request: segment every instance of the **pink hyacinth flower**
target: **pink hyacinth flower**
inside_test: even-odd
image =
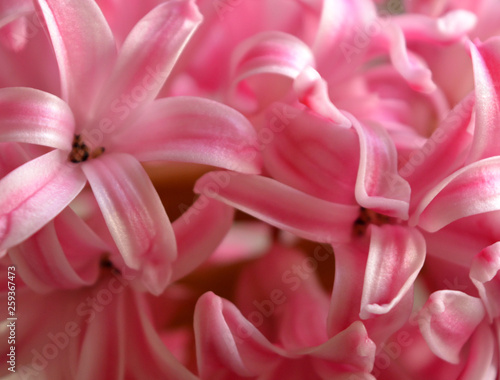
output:
[[[159,5],[137,24],[117,54],[113,36],[98,7],[92,0],[64,3],[40,0],[37,4],[39,15],[45,19],[61,74],[62,98],[31,88],[5,88],[0,90],[0,141],[12,141],[44,145],[54,149],[17,168],[0,181],[0,251],[21,243],[60,213],[75,197],[89,181],[110,232],[127,266],[142,273],[143,281],[152,292],[159,293],[164,289],[171,275],[171,264],[177,256],[174,232],[151,182],[138,160],[167,160],[203,163],[253,174],[258,171],[258,158],[250,142],[254,139],[254,132],[248,121],[234,110],[210,100],[184,97],[154,100],[181,51],[202,18],[192,1],[173,1]]]
[[[80,380],[89,379],[115,379],[124,378],[137,380],[146,378],[155,379],[167,379],[194,380],[198,378],[180,363],[165,346],[151,316],[151,306],[147,300],[146,294],[135,292],[130,282],[131,278],[112,269],[103,271],[99,280],[92,286],[75,290],[58,290],[42,297],[17,280],[17,301],[18,309],[16,315],[24,327],[17,330],[16,341],[16,377],[26,379],[59,379],[68,378]],[[0,352],[5,356],[9,353],[10,347],[7,343],[8,328],[1,332]],[[2,366],[0,376],[4,377],[10,374],[6,366]],[[2,271],[6,271],[9,264],[4,258],[2,264]],[[4,286],[2,297],[6,297],[6,290]]]
[[[67,207],[60,214],[29,238],[18,245],[8,250],[8,254],[19,275],[27,285],[38,292],[47,292],[55,288],[74,288],[91,285],[97,280],[99,272],[99,264],[104,253],[110,252],[110,248],[71,208]],[[3,143],[0,155],[0,178],[30,160],[29,154],[16,143]]]
[[[497,71],[500,60],[500,39],[494,37],[483,43],[469,44],[474,71],[475,92],[456,107],[458,114],[465,114],[461,121],[450,120],[446,129],[435,133],[441,133],[439,140],[450,146],[452,154],[434,166],[434,170],[426,172],[430,181],[422,182],[423,172],[435,162],[436,155],[443,154],[442,148],[434,149],[431,155],[413,171],[408,181],[415,183],[412,188],[425,186],[428,193],[418,192],[420,196],[416,197],[414,210],[410,223],[417,224],[429,232],[434,232],[462,218],[477,215],[485,215],[489,212],[498,210],[498,148],[495,142],[498,136],[499,100],[498,86],[500,82]],[[473,104],[475,113],[471,123],[473,127],[473,133],[467,132]],[[431,137],[429,144],[435,143]],[[441,177],[435,177],[439,173]]]
[[[329,301],[303,256],[299,252],[276,245],[264,256],[245,268],[239,280],[236,297],[237,305],[212,293],[206,293],[197,301],[194,324],[196,343],[198,370],[201,379],[283,379],[375,379],[368,373],[372,370],[375,346],[369,338],[362,322],[357,321],[329,339],[326,330],[326,319]],[[328,251],[323,249],[319,255],[322,260],[329,259]],[[256,286],[252,286],[252,278],[262,278]]]

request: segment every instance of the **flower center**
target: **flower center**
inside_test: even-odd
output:
[[[374,224],[378,226],[385,224],[391,224],[395,223],[396,219],[382,214],[377,213],[374,211],[361,207],[360,212],[360,216],[355,220],[353,228],[353,233],[357,236],[363,236],[367,229],[370,224]]]
[[[105,147],[100,147],[95,149],[91,152],[86,144],[82,140],[80,135],[74,135],[74,141],[73,139],[72,149],[69,155],[69,161],[75,163],[79,163],[85,161],[90,158],[96,158],[100,156],[105,151]]]
[[[104,271],[108,271],[112,273],[119,274],[121,274],[120,270],[114,266],[109,257],[109,255],[103,255],[103,257],[101,257],[100,264],[101,269]]]

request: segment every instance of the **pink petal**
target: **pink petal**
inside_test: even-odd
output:
[[[432,80],[432,74],[424,62],[417,56],[407,50],[406,41],[403,32],[398,26],[389,23],[384,30],[388,45],[391,61],[395,68],[409,84],[414,90],[422,92],[429,93],[435,90],[436,86]]]
[[[496,356],[498,355],[498,351],[495,350],[495,338],[491,327],[484,323],[478,327],[471,339],[471,347],[468,356],[468,360],[464,369],[459,378],[459,380],[474,380],[478,379],[491,380],[497,378],[498,365]]]
[[[78,360],[74,370],[76,373],[75,380],[83,380],[87,378],[101,380],[124,377],[123,373],[126,362],[123,348],[127,340],[127,335],[131,333],[134,329],[126,329],[124,320],[127,313],[136,313],[132,310],[127,310],[124,306],[125,302],[123,293],[114,294],[102,284],[100,289],[102,295],[106,290],[111,296],[112,303],[105,308],[98,303],[96,296],[94,296],[94,305],[98,306],[99,313],[95,312],[92,308],[77,308],[80,314],[85,311],[84,315],[94,316],[90,323],[87,323],[84,334],[80,339]],[[96,358],[107,358],[104,360],[96,360]],[[130,297],[132,294],[126,294]],[[88,299],[93,300],[90,296]]]
[[[226,235],[231,227],[234,215],[234,209],[222,203],[202,195],[198,199],[186,212],[173,223],[173,227],[177,242],[178,258],[173,264],[173,271],[172,282],[177,280],[189,273],[205,261],[215,250],[222,240]],[[195,234],[197,239],[192,239]]]
[[[98,2],[99,6],[111,28],[117,42],[118,46],[122,45],[124,40],[139,20],[156,6],[158,5],[158,0],[148,0],[128,2],[126,7],[122,7],[120,3],[115,0],[99,0]]]
[[[500,194],[500,157],[491,157],[471,164],[463,168],[446,178],[427,194],[417,208],[415,213],[410,220],[410,225],[417,225],[429,232],[434,232],[454,221],[468,216],[499,210]]]
[[[251,221],[241,222],[239,221],[234,223],[228,233],[212,255],[208,258],[208,263],[219,265],[241,262],[249,259],[253,259],[261,256],[270,248],[273,243],[273,227],[267,224],[262,223],[259,221]]]
[[[377,346],[377,352],[379,352],[383,345],[390,341],[391,337],[404,327],[412,313],[415,301],[414,294],[414,287],[412,283],[408,290],[394,307],[384,314],[372,314],[368,319],[362,320],[368,332],[369,337]]]
[[[321,17],[316,38],[313,45],[314,54],[318,62],[318,67],[321,72],[331,72],[335,75],[338,68],[343,66],[348,70],[353,69],[346,65],[332,65],[332,62],[343,62],[352,63],[353,58],[360,58],[364,55],[359,54],[359,50],[353,49],[356,53],[354,57],[349,53],[349,49],[354,47],[350,44],[358,42],[352,36],[359,36],[358,27],[362,27],[372,22],[377,17],[375,5],[372,1],[362,0],[353,0],[351,1],[324,1],[322,6]]]
[[[317,113],[326,118],[332,121],[338,126],[348,128],[352,125],[351,121],[339,111],[339,110],[330,100],[328,92],[328,84],[312,66],[307,66],[295,79],[294,84],[294,88],[300,101]]]
[[[2,62],[2,69],[0,73],[0,81],[1,87],[30,87],[45,91],[60,96],[60,87],[59,72],[55,55],[53,53],[51,44],[42,26],[43,21],[40,21],[37,13],[33,13],[28,16],[16,20],[17,26],[12,26],[10,32],[14,33],[7,36],[7,41],[2,41],[9,47],[0,49],[0,59]],[[31,7],[33,7],[33,2],[31,1]],[[16,51],[17,47],[21,50]]]
[[[410,188],[408,183],[398,174],[397,167],[397,153],[393,143],[386,131],[382,128],[374,123],[369,125],[363,124],[351,117],[351,120],[360,140],[360,162],[355,191],[357,201],[362,206],[386,215],[403,219],[408,219],[408,211],[410,195]]]
[[[436,19],[422,15],[416,14],[403,14],[392,18],[391,21],[397,23],[401,28],[408,42],[418,41],[444,43],[453,43],[459,41],[475,28],[478,19],[474,13],[460,9],[449,11],[443,16]]]
[[[340,376],[343,374],[361,371],[371,372],[375,355],[375,345],[367,336],[366,330],[361,322],[356,322],[323,344],[317,347],[287,352],[271,344],[249,321],[245,319],[234,305],[210,293],[206,293],[198,301],[195,312],[195,331],[199,372],[202,379],[238,379],[242,377],[259,376],[259,378],[285,379],[303,379],[305,375],[312,379],[343,378],[341,379],[361,378],[356,376]],[[369,376],[362,378],[374,379]]]
[[[176,360],[164,345],[153,322],[150,318],[151,306],[146,300],[144,294],[133,291],[126,278],[108,270],[102,270],[100,281],[93,286],[69,291],[54,291],[42,297],[25,287],[17,286],[18,304],[18,318],[23,321],[24,329],[17,328],[16,343],[16,378],[22,378],[17,374],[24,374],[26,378],[33,377],[47,379],[101,380],[116,379],[171,379],[194,380],[199,379]],[[2,330],[2,344],[0,348],[3,355],[7,353],[7,337]],[[2,374],[8,373],[5,365]],[[19,276],[16,280],[21,285]]]
[[[269,339],[288,351],[298,350],[319,345],[327,341],[326,326],[326,320],[329,303],[329,297],[322,287],[314,271],[319,267],[333,264],[333,255],[331,248],[318,246],[310,257],[306,257],[302,252],[285,247],[276,243],[272,248],[256,261],[247,265],[243,270],[238,281],[236,289],[236,297],[238,308]],[[308,325],[307,330],[302,327]],[[256,278],[261,279],[255,283]]]
[[[115,59],[116,49],[114,38],[110,29],[96,2],[91,0],[35,0],[41,18],[44,18],[55,53],[60,71],[63,99],[67,101],[74,113],[78,121],[86,120],[91,112],[95,97],[103,81],[109,73],[110,68]]]
[[[369,91],[364,97],[377,94],[375,99],[371,100],[372,105],[368,109],[374,114],[366,117],[368,119],[384,119],[384,126],[388,129],[394,129],[393,122],[397,129],[401,129],[414,134],[417,141],[409,141],[405,144],[421,147],[420,140],[425,140],[434,129],[436,120],[441,121],[450,110],[450,100],[441,87],[430,93],[417,92],[410,88],[391,63],[385,62],[370,68],[362,74],[363,80],[367,82],[365,90],[359,89],[360,97],[363,91]],[[356,114],[357,109],[352,112]]]
[[[287,297],[286,303],[282,317],[275,320],[280,327],[280,340],[286,349],[291,350],[296,350],[321,344],[327,340],[326,322],[329,303],[328,296],[320,286],[318,282],[307,289],[302,290],[298,292],[295,297]],[[310,325],[308,329],[302,328],[306,325]],[[332,356],[329,356],[329,360],[332,360]],[[302,271],[303,276],[305,271]],[[270,293],[273,289],[270,289]]]
[[[426,144],[427,138],[423,136],[409,125],[398,122],[384,121],[384,126],[395,146],[398,153],[398,165],[400,167],[406,163],[409,156],[412,152],[419,149]],[[398,105],[398,101],[392,103],[397,107]],[[386,105],[390,103],[390,99],[388,102],[385,102]]]
[[[0,178],[2,178],[10,172],[30,160],[30,156],[26,152],[19,144],[15,143],[0,143]]]
[[[108,117],[112,120],[123,120],[136,108],[152,100],[156,97],[185,46],[201,21],[202,17],[194,1],[190,0],[174,0],[161,3],[138,22],[125,41],[121,49],[115,66],[106,87],[101,109],[106,110]],[[105,109],[111,107],[110,112]]]
[[[498,155],[500,151],[496,143],[500,138],[500,134],[498,126],[500,122],[500,75],[498,71],[498,66],[500,62],[500,38],[493,38],[482,44],[475,45],[469,42],[470,52],[472,58],[476,99],[476,121],[475,125],[474,138],[469,156],[466,162],[471,163],[480,159]]]
[[[142,280],[151,292],[158,294],[164,290],[171,277],[171,264],[177,256],[175,238],[173,230],[159,197],[151,181],[142,167],[133,157],[125,154],[105,154],[98,158],[84,163],[83,170],[89,181],[110,232],[126,264],[131,268],[141,272]]]
[[[152,322],[148,317],[149,307],[142,294],[130,291],[127,284],[122,278],[107,276],[99,285],[81,295],[81,302],[73,310],[77,309],[77,315],[87,317],[79,322],[83,332],[72,348],[78,352],[77,361],[73,367],[75,380],[84,380],[92,378],[97,380],[116,379],[170,379],[197,380],[195,376],[179,363],[163,344]],[[108,300],[110,297],[112,301],[105,305],[99,302],[100,299]],[[94,302],[90,307],[89,300]]]
[[[255,100],[263,105],[271,100],[276,100],[285,94],[291,83],[284,80],[289,79],[295,79],[306,66],[314,64],[314,58],[308,46],[299,39],[292,35],[276,31],[270,31],[256,34],[246,40],[237,47],[232,58],[232,74],[233,80],[230,94],[235,96],[234,102],[238,107],[250,112],[255,111]],[[257,76],[267,74],[260,83]],[[245,104],[244,96],[248,97]]]
[[[320,360],[332,364],[332,362],[340,363],[351,366],[358,370],[369,372],[373,370],[376,348],[375,344],[369,337],[365,327],[361,321],[356,321],[347,328],[320,346],[302,352],[312,356],[316,361]],[[354,379],[358,379],[358,377],[351,377]]]
[[[500,241],[482,250],[473,260],[470,270],[470,277],[474,284],[477,288],[480,296],[488,312],[491,321],[495,318],[500,317]]]
[[[467,152],[470,147],[472,136],[467,130],[470,124],[474,107],[474,94],[471,94],[465,98],[451,111],[446,116],[439,126],[420,149],[413,151],[410,155],[407,163],[401,168],[399,172],[408,182],[412,190],[411,207],[413,210],[425,194],[443,178],[449,175],[462,166]]]
[[[43,367],[35,367],[41,371],[32,371],[30,375],[26,367],[32,368],[31,363],[34,357],[33,349],[41,353],[43,347],[52,342],[48,337],[64,331],[65,327],[69,322],[72,327],[74,320],[76,326],[81,320],[76,311],[78,304],[74,301],[82,295],[82,290],[52,292],[42,296],[26,287],[19,287],[20,276],[16,276],[16,295],[23,300],[18,300],[16,313],[19,321],[22,319],[25,330],[18,328],[16,332],[16,373],[14,377],[21,378],[20,373],[25,377],[36,377],[57,379],[59,376],[74,378],[70,370],[76,362],[76,352],[75,348],[77,339],[70,339],[65,349],[58,352],[58,360],[54,362],[47,361],[47,365]],[[5,341],[0,349],[4,354],[7,345]],[[6,374],[8,367],[4,366],[2,377]],[[63,362],[65,365],[56,365]],[[7,336],[2,333],[2,338]],[[79,302],[84,301],[84,297]]]
[[[387,225],[380,227],[371,225],[371,239],[368,260],[365,274],[360,316],[363,319],[367,319],[373,314],[384,314],[393,309],[412,288],[414,282],[424,263],[426,250],[424,237],[417,230],[404,227]]]
[[[335,277],[327,324],[328,335],[333,336],[346,328],[355,321],[360,319],[361,304],[363,291],[369,284],[364,284],[365,280],[368,255],[368,242],[362,242],[355,240],[348,245],[340,245],[335,247]],[[407,322],[413,306],[413,292],[412,288],[402,296],[400,301],[390,310],[383,314],[373,314],[363,321],[370,338],[378,347],[385,342]]]
[[[355,240],[352,244],[335,246],[335,275],[329,314],[327,320],[327,326],[328,336],[332,336],[347,328],[350,324],[359,319],[360,304],[367,258],[365,247],[360,245]]]
[[[141,161],[156,160],[163,160],[200,163],[248,173],[258,173],[260,169],[260,160],[255,132],[250,122],[238,112],[220,103],[206,99],[191,97],[173,97],[155,101],[146,108],[143,115],[121,135],[116,136],[116,150],[132,154]],[[109,149],[115,149],[112,145]]]
[[[67,161],[67,153],[58,150],[54,150],[27,163],[11,172],[0,181],[0,251],[20,243],[37,231],[62,211],[78,194],[83,188],[86,182],[85,177],[79,168]]]
[[[0,0],[0,28],[18,18],[30,13],[34,11],[33,3],[32,0]]]
[[[72,112],[66,103],[57,97],[45,92],[29,88],[6,88],[0,89],[0,141],[11,141],[38,144],[70,151],[74,135],[75,123]]]
[[[247,320],[243,316],[233,304],[209,292],[200,297],[195,308],[194,321],[198,368],[201,379],[212,379],[217,373],[219,377],[226,372],[241,376],[256,376],[261,373],[265,373],[275,366],[280,358],[277,349]]]
[[[107,247],[87,225],[70,209],[66,207],[61,214],[39,231],[19,245],[9,250],[10,256],[18,272],[28,286],[37,292],[45,292],[57,289],[72,289],[91,285],[96,281],[100,270],[99,264],[102,255],[107,252]]]
[[[463,347],[483,318],[485,313],[481,300],[458,291],[446,290],[433,293],[423,308],[420,312],[420,329],[423,336],[433,353],[442,359],[451,363],[456,364],[460,363],[460,353]]]
[[[265,113],[266,120],[263,128],[257,132],[264,144],[263,154],[265,167],[268,173],[278,181],[319,198],[333,202],[347,204],[356,204],[353,190],[355,186],[359,163],[359,144],[357,135],[354,130],[336,126],[329,121],[315,115],[311,112],[298,109],[283,103],[274,103]]]
[[[149,305],[139,293],[133,293],[135,300],[129,300],[133,297],[128,297],[121,315],[126,316],[129,329],[126,334],[128,342],[125,347],[137,347],[137,350],[124,350],[126,354],[126,358],[127,374],[125,378],[138,379],[142,378],[151,379],[168,379],[191,380],[198,380],[198,378],[179,362],[165,346],[161,340],[156,327],[144,311]],[[111,334],[110,338],[113,339],[113,335]]]
[[[269,178],[259,176],[225,172],[213,172],[205,175],[197,181],[194,191],[219,200],[275,226],[310,240],[322,242],[338,242],[350,240],[353,224],[359,213],[359,207],[342,205],[325,201],[308,195]]]
[[[490,230],[485,227],[484,215],[478,215],[472,217],[458,220],[451,224],[434,233],[423,232],[426,241],[427,249],[427,254],[440,259],[462,267],[467,271],[467,275],[476,254],[486,247],[490,245],[496,240]]]
[[[20,52],[25,47],[28,40],[28,21],[26,17],[21,17],[16,19],[8,24],[0,28],[0,43],[8,49],[9,49],[16,53]],[[0,23],[2,22],[0,19]]]

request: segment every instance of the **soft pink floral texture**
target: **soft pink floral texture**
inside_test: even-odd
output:
[[[2,113],[0,119],[2,141],[12,141],[44,145],[55,149],[34,159],[6,175],[0,183],[2,219],[0,251],[13,246],[35,233],[67,206],[89,181],[110,232],[126,265],[142,272],[144,284],[156,294],[164,289],[172,274],[171,263],[178,257],[174,232],[150,181],[137,160],[169,160],[204,163],[244,172],[256,172],[259,168],[255,157],[252,162],[244,158],[253,148],[247,143],[255,137],[250,125],[241,115],[225,106],[206,99],[181,97],[152,102],[185,44],[201,19],[195,5],[188,1],[176,1],[160,4],[138,23],[117,53],[112,33],[94,2],[65,3],[40,1],[37,6],[40,16],[45,18],[61,74],[62,99],[41,91],[29,88],[4,88],[0,90]],[[76,164],[68,161],[74,134],[80,134],[90,151],[103,147],[107,150],[100,157]]]
[[[331,294],[318,284],[315,271],[306,272],[306,261],[322,265],[317,256],[306,258],[281,242],[252,262],[255,242],[224,245],[203,268],[241,261],[243,267],[231,301],[209,291],[199,297],[194,312],[194,330],[163,331],[163,342],[200,378],[242,379],[320,378],[327,379],[497,379],[500,347],[498,191],[498,147],[500,39],[487,37],[497,34],[498,5],[491,1],[406,1],[404,6],[377,14],[373,1],[270,1],[197,2],[205,19],[167,81],[156,86],[147,101],[158,95],[194,95],[221,100],[247,115],[257,134],[243,116],[208,99],[188,102],[186,97],[157,100],[136,112],[121,110],[130,117],[122,132],[112,134],[102,157],[79,164],[93,187],[105,217],[93,215],[102,227],[111,208],[123,212],[125,196],[111,203],[95,189],[109,189],[114,182],[133,191],[128,179],[133,177],[139,188],[149,181],[134,160],[171,159],[206,163],[242,172],[219,171],[205,175],[195,185],[199,203],[211,204],[200,216],[194,207],[188,217],[204,230],[204,240],[189,240],[192,224],[181,218],[173,225],[179,257],[168,261],[174,282],[207,258],[230,227],[233,206],[279,229],[283,241],[302,238],[333,245],[335,269]],[[77,64],[65,67],[64,44],[52,35],[61,72],[62,93],[33,74],[20,83],[58,95],[64,100],[36,90],[8,94],[5,98],[22,107],[24,130],[18,131],[4,121],[3,141],[37,142],[57,149],[44,155],[35,149],[30,171],[37,174],[51,162],[54,169],[66,158],[75,128],[82,130],[87,108],[95,101],[94,123],[103,114],[115,123],[120,117],[107,109],[119,94],[128,93],[141,78],[133,78],[135,60],[120,59],[108,80],[112,91],[95,99],[99,82],[87,81],[81,71],[87,60],[70,50]],[[36,272],[28,254],[39,248],[38,257],[44,265],[54,258],[46,249],[65,245],[57,233],[68,235],[81,220],[65,207],[80,190],[85,179],[81,173],[70,170],[63,181],[49,183],[67,192],[65,203],[57,206],[57,218],[42,228],[23,221],[19,229],[32,228],[15,242],[29,238],[9,252],[29,285],[49,290],[89,285],[99,274],[94,263],[88,273],[83,265],[99,259],[98,253],[83,263],[64,253],[58,270],[65,283],[57,285],[50,270]],[[133,2],[129,10],[117,9],[116,1],[98,1],[126,58],[142,59],[124,40],[134,24],[155,6],[155,2]],[[81,240],[121,252],[125,265],[140,270],[145,277],[169,277],[158,270],[157,256],[123,254],[136,251],[142,240],[131,234],[128,241],[101,234]],[[206,162],[203,145],[179,145],[199,130],[192,127],[200,117],[213,117],[211,141],[221,135],[230,140],[237,129],[239,144]],[[34,54],[30,46],[10,37],[9,30],[21,33],[26,26],[21,19],[9,24],[0,37],[6,51]],[[0,2],[0,18],[4,23],[29,13],[29,2]],[[122,324],[130,320],[145,327],[144,316],[129,311],[145,304],[139,302],[118,312],[112,305],[102,316],[121,315]],[[180,371],[173,378],[192,378],[159,344],[166,366],[151,365],[148,370]],[[115,351],[126,356],[119,339],[132,339],[133,346],[150,347],[143,330],[135,329],[138,339],[116,332]],[[257,320],[253,312],[278,289],[284,292],[272,311]],[[136,35],[146,47],[152,48],[150,25],[140,24]],[[165,292],[156,306],[162,310],[179,307]],[[151,203],[151,185],[143,198],[157,221],[160,205]],[[244,166],[258,160],[257,149],[262,151],[265,172],[258,176],[254,166]],[[106,369],[127,371],[137,367],[111,360]],[[41,122],[35,108],[45,110],[44,116],[61,121],[60,125]],[[11,151],[32,158],[17,146],[2,144]],[[180,127],[171,131],[160,128],[167,120]],[[96,75],[104,78],[112,69],[102,65]],[[18,83],[14,76],[4,75],[1,84]],[[195,366],[189,358],[189,346],[196,346]],[[143,299],[141,293],[132,292],[126,302]],[[98,54],[111,54],[100,40]],[[103,326],[106,322],[91,327],[88,336]],[[167,285],[159,286],[148,286],[157,293]],[[2,181],[17,182],[12,173]],[[152,12],[170,7],[166,1]],[[151,135],[146,134],[142,125],[150,125]],[[220,129],[221,118],[231,125]],[[302,265],[302,276],[292,270]],[[24,72],[13,65],[12,72]]]
[[[393,14],[386,20],[377,16],[372,3],[359,1],[350,3],[339,2],[336,11],[349,13],[349,21],[344,28],[339,28],[332,16],[336,2],[326,2],[317,16],[319,25],[314,41],[302,41],[295,36],[281,32],[262,32],[239,44],[231,57],[230,72],[232,82],[228,83],[229,100],[239,108],[242,101],[248,104],[240,109],[247,111],[261,111],[252,118],[258,131],[266,169],[270,176],[287,185],[336,204],[357,204],[395,218],[408,219],[408,204],[410,200],[410,185],[398,173],[398,153],[407,154],[422,145],[430,132],[425,130],[415,130],[411,116],[418,115],[420,108],[403,112],[401,98],[418,99],[417,95],[409,94],[403,81],[397,82],[399,73],[410,85],[427,93],[435,88],[430,79],[431,73],[420,60],[411,59],[405,45],[405,36],[425,38],[430,43],[452,43],[461,39],[474,24],[475,17],[472,13],[456,12],[439,21],[444,27],[435,29],[437,20],[415,17],[413,30],[405,31],[407,23],[398,19],[411,16]],[[447,109],[446,102],[438,89],[419,101],[440,117]],[[360,28],[378,24],[379,29],[371,36],[364,36],[366,41],[361,48],[356,43]],[[369,62],[381,54],[386,56],[392,64],[374,64],[361,74],[357,69],[362,63]],[[261,196],[243,199],[244,193],[237,195],[240,199],[231,203],[244,202],[245,211],[250,208],[248,201],[256,202],[271,198],[261,190]],[[341,49],[328,49],[335,39],[341,46],[354,46],[352,55]],[[305,216],[309,204],[304,197],[304,209],[296,208],[292,211]],[[397,83],[392,93],[387,91],[387,80]],[[224,188],[218,195],[226,198],[230,188]],[[325,242],[324,231],[317,233],[317,239]],[[330,241],[341,241],[347,237],[331,236]],[[282,89],[281,93],[266,90],[270,86]],[[269,193],[275,183],[267,180]],[[307,159],[296,161],[297,152]],[[272,102],[287,99],[288,104]],[[343,212],[335,214],[345,218],[348,214]],[[203,179],[198,186],[198,192],[204,184]],[[332,234],[344,232],[337,228]],[[340,111],[340,107],[351,113]]]
[[[58,289],[70,289],[91,285],[96,281],[100,268],[100,262],[104,254],[109,255],[115,266],[119,268],[127,268],[107,228],[94,197],[87,191],[86,199],[80,201],[85,209],[86,222],[75,213],[70,207],[65,208],[55,219],[22,243],[8,250],[9,255],[19,274],[30,288],[38,292],[44,293]],[[173,271],[172,282],[184,276],[205,261],[229,230],[233,219],[233,210],[229,207],[201,196],[197,203],[172,225],[177,242],[177,259],[172,263]],[[23,163],[28,159],[27,153],[15,143],[5,143],[0,156],[0,175],[4,175]],[[203,230],[198,235],[198,239],[194,240],[189,237],[193,230]],[[140,281],[133,281],[134,286],[142,288]],[[89,228],[88,221],[93,228]]]
[[[499,239],[495,228],[473,235],[491,221],[488,212],[498,211],[496,177],[497,157],[498,80],[496,76],[499,48],[495,38],[484,42],[469,43],[464,37],[475,25],[475,15],[469,12],[449,10],[440,20],[414,15],[395,15],[382,31],[369,39],[368,48],[351,55],[356,61],[371,60],[370,49],[386,49],[393,66],[373,65],[360,75],[346,74],[358,67],[349,57],[333,65],[331,56],[328,64],[336,73],[331,73],[321,64],[323,49],[310,53],[302,40],[274,32],[263,33],[242,43],[233,57],[233,82],[227,91],[234,96],[237,89],[253,108],[243,108],[240,101],[231,103],[247,112],[254,112],[252,119],[260,137],[267,177],[240,175],[225,186],[212,191],[210,173],[198,181],[195,191],[223,201],[278,227],[312,240],[333,243],[336,255],[336,274],[329,320],[329,334],[334,334],[361,318],[380,351],[385,341],[406,323],[413,306],[412,286],[424,262],[426,252],[468,268],[478,251]],[[461,324],[455,342],[437,327],[422,328],[422,333],[432,351],[444,360],[468,367],[463,373],[471,378],[495,365],[497,356],[459,358],[459,353],[484,316],[482,302],[476,297],[445,291],[431,297],[450,317],[435,323],[445,326],[454,321]],[[408,43],[458,44],[465,52],[469,51],[475,80],[475,93],[465,97],[448,113],[445,95],[435,88],[426,65],[405,47],[405,37]],[[373,225],[366,231],[369,243],[358,238],[346,245],[354,233],[346,229],[346,217],[351,219],[351,229],[360,210],[352,214],[339,208],[358,205],[390,218],[386,227]],[[436,115],[426,121],[427,129],[422,129],[422,119],[407,118],[422,112],[417,108],[403,113],[397,98],[418,99],[414,94],[408,94],[401,82],[389,89],[388,83],[398,83],[397,72],[416,90],[430,93],[424,106]],[[294,85],[280,94],[266,92],[263,86],[276,78],[276,86],[286,89],[281,78],[291,78]],[[338,103],[334,94],[347,82],[357,83],[356,92],[342,91],[342,97]],[[458,249],[463,258],[455,258],[453,250],[445,248],[450,240],[469,244]],[[317,208],[328,213],[317,212],[313,222],[304,223],[310,216],[310,204],[327,201]],[[333,22],[329,12],[325,18],[317,38],[327,34],[326,22]],[[359,20],[373,19],[368,8],[359,8]],[[292,51],[286,47],[293,39],[296,52],[289,56],[279,51]],[[283,103],[274,103],[268,98],[273,95]],[[266,73],[266,82],[259,82],[259,76]],[[433,127],[431,120],[436,117],[441,120]],[[454,277],[462,276],[459,268]]]
[[[351,374],[361,379],[373,379],[369,374],[372,368],[376,345],[368,338],[366,330],[361,322],[356,322],[328,340],[326,333],[326,316],[328,309],[328,296],[320,287],[313,274],[303,271],[300,277],[292,269],[303,264],[304,257],[300,253],[276,245],[261,259],[246,268],[240,277],[236,296],[239,306],[239,311],[233,303],[206,292],[198,301],[195,312],[195,331],[198,367],[201,379],[238,379],[248,377],[258,379],[299,378],[331,378],[348,379]],[[252,286],[252,278],[263,278],[257,286]],[[307,331],[303,330],[306,323],[309,327]],[[303,308],[305,302],[309,307]]]
[[[144,293],[135,292],[129,282],[134,279],[134,274],[122,275],[108,271],[103,273],[98,281],[91,286],[74,290],[58,290],[42,297],[17,281],[18,310],[17,315],[24,327],[17,330],[16,345],[17,374],[23,378],[50,379],[117,379],[121,378],[138,379],[144,378],[159,379],[188,379],[193,380],[197,378],[180,363],[165,346],[150,315],[151,309]],[[3,330],[0,350],[5,357],[8,353],[7,336]],[[6,367],[2,366],[2,377],[9,374]],[[6,271],[8,263],[3,259],[2,271]]]

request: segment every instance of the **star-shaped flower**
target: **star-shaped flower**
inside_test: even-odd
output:
[[[0,90],[0,140],[36,144],[54,148],[12,171],[0,181],[0,252],[20,243],[41,228],[61,212],[80,192],[89,181],[110,232],[127,266],[142,273],[143,281],[150,290],[156,293],[163,291],[171,275],[171,263],[176,257],[176,243],[172,227],[154,187],[139,161],[164,160],[201,163],[248,173],[258,172],[258,159],[253,143],[255,133],[251,125],[241,114],[217,102],[200,98],[182,97],[153,100],[157,95],[186,43],[202,19],[193,1],[176,0],[160,4],[149,13],[135,26],[118,52],[112,33],[96,3],[90,0],[40,0],[35,3],[39,16],[44,18],[59,66],[62,98],[31,88],[4,88]]]

